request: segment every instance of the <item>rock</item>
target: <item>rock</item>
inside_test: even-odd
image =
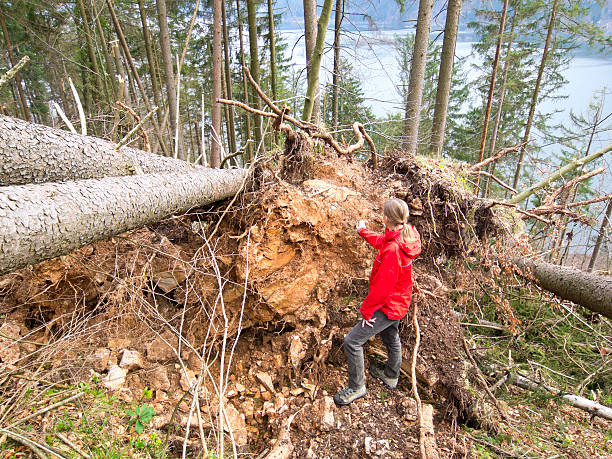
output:
[[[0,336],[0,361],[7,364],[12,364],[18,361],[21,356],[19,346],[16,340],[21,339],[21,328],[15,321],[5,321],[0,327],[0,331],[5,337]]]
[[[255,374],[255,376],[260,383],[271,393],[274,393],[275,391],[273,384],[272,379],[268,373],[263,372],[259,372]]]
[[[285,398],[282,394],[278,393],[277,392],[274,402],[274,406],[275,412],[279,415],[286,411],[288,407],[286,403]]]
[[[235,389],[231,389],[225,394],[228,399],[231,399],[236,397],[240,394]]]
[[[246,389],[245,386],[240,383],[236,383],[235,388],[239,393],[241,393],[245,392]]]
[[[244,415],[239,412],[230,402],[225,405],[225,410],[227,422],[232,431],[234,440],[238,446],[243,445],[247,443],[248,437],[248,432],[246,426]],[[224,424],[224,430],[229,431],[228,426]]]
[[[169,333],[163,334],[163,338],[158,336],[151,342],[146,345],[146,354],[148,360],[156,362],[174,360],[176,357],[174,350],[171,346],[177,347],[177,338],[173,335]]]
[[[320,419],[320,429],[323,431],[330,431],[335,429],[336,427],[334,411],[335,411],[335,405],[332,397],[327,396],[318,400],[315,405],[315,409],[318,414],[318,419]]]
[[[300,387],[299,387],[292,389],[290,392],[291,395],[296,396],[300,395],[301,394],[305,391],[304,388]]]
[[[241,408],[244,415],[246,419],[250,419],[253,418],[254,412],[254,401],[251,399],[247,399],[241,404]]]
[[[272,400],[272,394],[268,391],[263,390],[261,394],[261,398],[265,401],[269,401]]]
[[[124,350],[119,366],[122,368],[125,368],[131,371],[143,368],[145,366],[144,359],[141,353],[137,351],[133,350]]]
[[[290,344],[288,356],[289,360],[293,367],[297,370],[302,360],[306,354],[302,341],[298,335],[295,335],[290,337]]]
[[[114,364],[109,370],[108,374],[103,378],[102,383],[103,386],[112,391],[115,391],[121,388],[125,383],[126,377],[128,370],[120,367]]]
[[[157,367],[149,373],[148,377],[148,381],[151,388],[160,391],[168,391],[170,388],[170,383],[167,372],[166,368],[162,367]]]
[[[383,456],[387,457],[390,448],[390,444],[389,440],[374,440],[372,437],[366,436],[364,440],[365,451],[368,456]]]
[[[186,277],[185,273],[182,269],[177,267],[172,272],[168,271],[154,273],[152,277],[157,286],[166,293],[168,293],[177,287],[181,283],[185,281]]]
[[[96,372],[101,373],[107,370],[109,364],[109,360],[111,355],[111,351],[106,348],[98,348],[94,351],[93,358],[93,368]]]
[[[186,368],[186,371],[181,370],[180,373],[180,384],[181,388],[185,391],[188,391],[193,385],[196,381],[197,380],[196,376],[194,372],[188,368]]]
[[[272,416],[276,414],[276,412],[274,407],[274,403],[269,401],[264,402],[261,414],[265,415]]]

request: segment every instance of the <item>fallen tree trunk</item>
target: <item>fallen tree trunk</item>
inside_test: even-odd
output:
[[[605,419],[612,420],[612,408],[600,404],[591,400],[572,394],[563,394],[562,392],[549,387],[542,384],[538,384],[520,375],[516,375],[512,374],[511,379],[513,384],[521,388],[534,391],[539,390],[544,390],[554,394],[557,394],[573,406],[589,412],[593,415],[601,417]]]
[[[0,187],[0,275],[28,265],[69,253],[78,248],[102,239],[155,222],[174,214],[186,212],[190,209],[233,196],[239,191],[248,171],[244,169],[224,170],[199,168],[185,173],[153,174],[125,177],[112,177],[60,183]]]
[[[612,320],[612,277],[584,272],[574,268],[552,264],[537,260],[526,260],[515,256],[511,262],[526,275],[531,274],[541,287],[566,300],[571,301],[592,311],[603,315]]]
[[[192,170],[196,167],[184,161],[153,154],[127,147],[116,149],[113,143],[94,137],[85,136],[5,116],[0,116],[0,186],[97,178],[108,176],[120,176],[150,173],[179,172]]]

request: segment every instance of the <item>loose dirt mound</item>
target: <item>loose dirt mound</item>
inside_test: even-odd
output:
[[[205,209],[87,247],[76,252],[0,278],[0,306],[17,339],[25,336],[29,342],[14,346],[10,357],[2,357],[3,372],[18,369],[40,373],[40,358],[53,362],[44,374],[46,380],[76,381],[96,372],[101,380],[131,399],[146,386],[155,389],[156,413],[169,413],[185,392],[208,367],[212,374],[232,374],[225,396],[233,411],[232,429],[241,433],[239,444],[247,441],[258,450],[291,414],[297,413],[290,436],[298,457],[336,457],[337,453],[352,456],[384,450],[385,457],[398,457],[415,448],[414,408],[403,390],[389,396],[378,390],[349,408],[338,411],[329,405],[329,396],[343,385],[344,363],[341,347],[342,337],[357,322],[360,300],[364,297],[374,252],[355,232],[355,223],[363,218],[371,229],[382,230],[381,205],[390,195],[405,199],[411,210],[411,220],[422,235],[424,251],[414,265],[422,338],[417,369],[422,380],[447,402],[442,412],[451,420],[478,421],[477,404],[468,390],[468,371],[461,355],[462,332],[446,298],[444,283],[449,257],[461,256],[475,243],[501,228],[492,212],[450,180],[443,165],[407,159],[387,161],[381,170],[372,172],[359,162],[348,162],[330,153],[310,157],[300,148],[297,161],[308,162],[308,178],[304,180],[294,162],[286,158],[280,174],[294,183],[278,179],[274,171],[263,166],[256,175],[261,191],[245,192],[234,206]],[[201,380],[200,395],[213,407],[219,390],[213,377]],[[407,318],[401,329],[406,360],[410,355],[415,336]],[[462,449],[452,442],[449,426],[437,423],[449,456]],[[334,423],[308,425],[308,415],[316,408],[323,419],[327,413],[335,413]],[[114,387],[108,379],[115,366],[126,370],[126,384]],[[141,360],[136,365],[121,365],[127,350],[137,351]],[[186,426],[188,409],[172,420]],[[213,416],[209,410],[206,431],[214,428]],[[327,433],[312,441],[304,439],[321,430]],[[167,416],[157,423],[162,427],[174,422]],[[370,352],[381,355],[381,346],[374,344]],[[324,450],[329,443],[336,445],[328,454]],[[242,333],[238,343],[231,340]]]

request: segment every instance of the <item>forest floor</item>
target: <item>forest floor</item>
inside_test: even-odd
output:
[[[447,163],[418,159],[390,161],[374,173],[360,162],[349,162],[328,152],[320,152],[316,162],[300,157],[278,169],[268,162],[255,175],[259,191],[245,191],[237,201],[203,209],[107,240],[0,278],[0,429],[0,457],[52,456],[53,451],[67,457],[230,457],[235,453],[251,457],[418,457],[419,423],[408,376],[403,374],[398,390],[390,391],[368,376],[368,395],[347,407],[335,407],[331,397],[346,384],[346,369],[341,338],[357,322],[360,300],[365,295],[374,252],[354,233],[354,223],[364,218],[373,229],[381,226],[380,207],[389,195],[407,200],[425,249],[414,266],[421,333],[418,366],[422,402],[433,405],[436,442],[441,457],[609,457],[612,453],[612,423],[565,404],[559,397],[501,384],[495,393],[508,419],[502,419],[479,386],[461,345],[464,337],[490,386],[510,372],[518,372],[570,393],[578,392],[612,406],[612,329],[610,322],[555,299],[513,275],[491,257],[492,248],[503,254],[503,236],[516,225],[512,215],[499,216],[467,193],[460,174]],[[409,362],[415,335],[408,316],[401,326],[405,362]],[[380,341],[368,344],[367,360],[380,359]],[[465,419],[464,406],[477,411],[481,424]],[[481,320],[496,321],[500,329],[482,327]]]

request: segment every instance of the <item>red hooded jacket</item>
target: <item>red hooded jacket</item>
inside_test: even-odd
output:
[[[411,273],[413,259],[419,255],[421,251],[420,235],[414,226],[409,225],[409,232],[406,242],[400,238],[400,230],[392,231],[385,229],[385,235],[378,234],[365,228],[360,229],[359,233],[370,245],[379,250],[373,265],[369,283],[369,292],[362,304],[360,311],[364,319],[370,320],[376,310],[381,309],[390,320],[399,320],[405,316],[410,305],[413,285]]]

